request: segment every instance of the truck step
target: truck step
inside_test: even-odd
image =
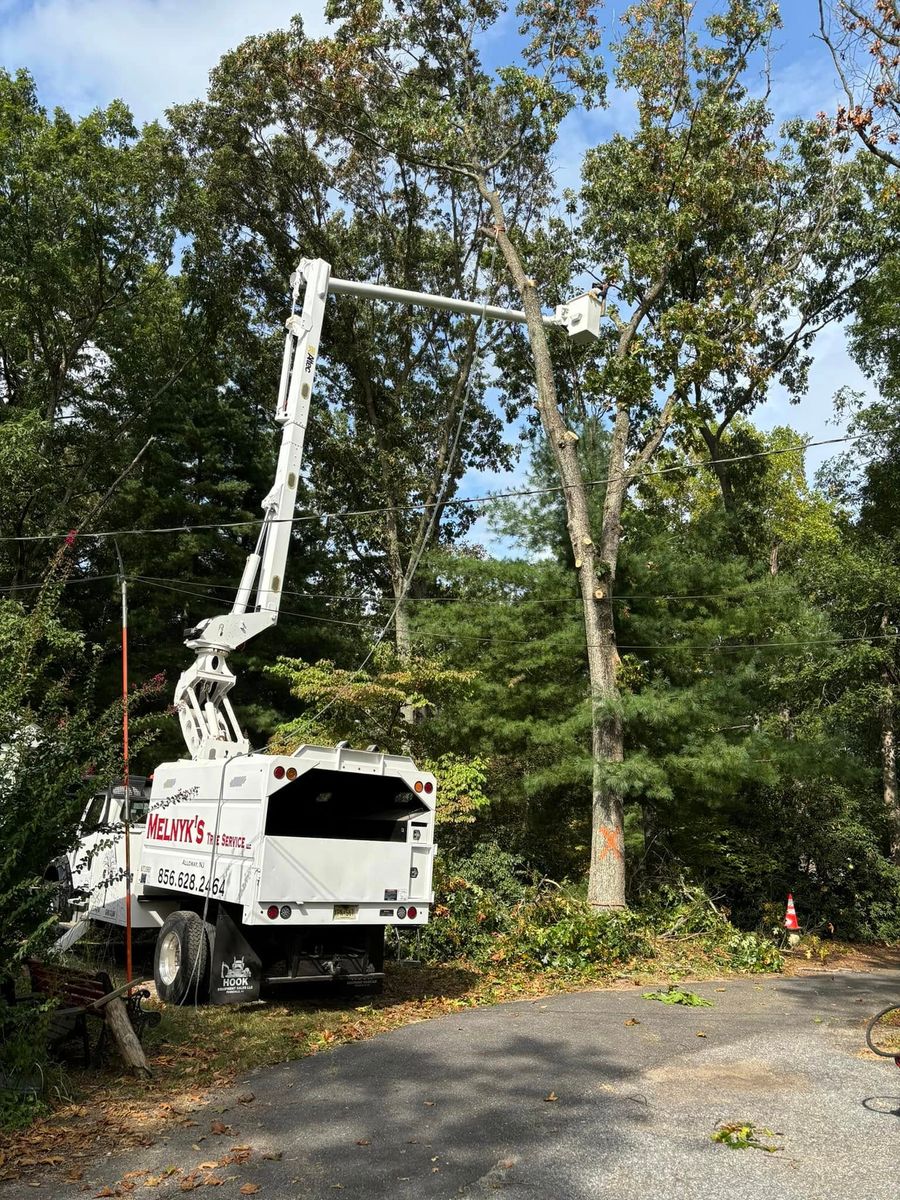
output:
[[[90,929],[90,920],[82,919],[69,922],[61,922],[58,928],[62,931],[53,946],[53,950],[61,953],[68,950],[82,938]]]

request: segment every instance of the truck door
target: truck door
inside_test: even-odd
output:
[[[105,889],[102,885],[103,875],[103,864],[106,857],[104,843],[109,841],[109,835],[106,831],[110,820],[110,796],[109,789],[94,794],[85,808],[79,828],[79,842],[70,857],[73,890],[86,902],[89,910],[105,903]]]
[[[412,852],[421,838],[424,858],[431,854],[431,814],[421,798],[399,777],[312,768],[269,796],[265,829],[265,846],[260,887],[260,902],[294,900],[330,919],[333,905],[358,905],[358,919],[377,918],[386,903],[405,902],[410,893]],[[430,873],[425,862],[417,862],[414,883],[430,886]]]

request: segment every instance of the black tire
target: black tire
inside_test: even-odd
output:
[[[367,943],[367,953],[369,962],[375,972],[381,973],[384,969],[385,945],[385,926],[377,926],[370,928]]]
[[[154,979],[158,997],[164,1002],[177,1005],[206,1001],[209,994],[210,942],[206,926],[199,915],[191,911],[181,910],[171,914],[166,919],[158,934],[154,955]]]
[[[867,1046],[873,1053],[881,1057],[892,1058],[900,1068],[900,1055],[894,1050],[888,1051],[880,1049],[874,1042],[873,1033],[879,1021],[891,1013],[900,1013],[900,1004],[892,1004],[875,1015],[867,1025],[865,1035]]]

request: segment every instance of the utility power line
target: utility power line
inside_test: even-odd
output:
[[[434,603],[480,605],[500,608],[524,605],[544,606],[575,603],[582,604],[583,598],[574,593],[568,596],[544,597],[516,596],[493,596],[425,595],[405,596],[405,602],[412,604]],[[723,598],[748,593],[748,598],[753,598],[755,588],[766,588],[767,579],[747,583],[715,592],[697,593],[623,593],[612,596],[612,603],[623,603],[631,601],[691,601]],[[360,593],[326,593],[283,589],[282,595],[317,601],[324,600],[371,605],[394,605],[395,598],[387,595],[373,596]],[[230,602],[239,589],[232,584],[203,580],[184,580],[177,578],[142,575],[133,579],[151,583],[170,584],[203,589],[197,592],[198,596],[217,591],[233,593],[222,602]],[[56,582],[64,587],[119,579],[118,574],[100,574],[75,577]],[[0,594],[15,594],[21,591],[38,590],[46,586],[46,580],[0,587]]]
[[[658,650],[690,650],[700,652],[725,652],[783,647],[788,648],[817,645],[829,646],[895,639],[899,634],[874,634],[851,637],[782,641],[695,645],[676,642],[634,645],[618,642],[617,649],[625,651]],[[206,599],[230,604],[230,598],[213,595],[214,590],[237,591],[228,585],[207,585],[163,577],[131,575],[128,581],[154,587],[194,599]],[[546,639],[541,637],[517,639],[488,635],[453,634],[417,631],[415,637],[424,639],[516,645],[537,645]],[[518,604],[535,604],[581,602],[579,596],[544,599],[473,600],[457,597],[436,597],[410,598],[410,602],[427,601],[457,601],[488,604],[494,607],[513,607]],[[375,616],[366,621],[325,616],[320,614],[282,609],[284,615],[312,622],[367,630],[371,629]],[[637,594],[614,597],[614,602],[632,600],[689,600],[725,598],[743,589],[730,589],[716,593],[690,594]],[[370,598],[297,592],[286,589],[283,594],[309,599],[366,600]],[[118,579],[116,574],[66,580],[67,585]],[[44,584],[28,584],[23,587],[36,588]],[[0,589],[9,592],[18,589]]]
[[[896,640],[900,633],[853,636],[849,637],[734,643],[712,643],[701,645],[674,642],[651,644],[635,644],[615,643],[619,651],[688,651],[700,653],[766,649],[796,648],[810,646],[828,647],[867,642]],[[484,644],[523,645],[538,645],[545,641],[545,637],[527,638],[507,638],[490,635],[472,635],[417,632],[416,638],[423,637],[431,640],[472,642]],[[317,615],[281,609],[281,614],[307,620],[371,630],[371,625],[365,622],[322,617]],[[168,584],[156,582],[144,577],[134,576],[132,580],[195,598],[209,598],[202,594]]]
[[[70,586],[112,580],[120,578],[118,574],[109,574],[81,576],[73,578],[53,581],[52,586]],[[14,595],[22,591],[28,591],[39,590],[49,585],[47,579],[39,581],[32,581],[27,583],[0,587],[0,593]]]
[[[723,465],[803,451],[815,447],[852,442],[868,435],[858,434],[833,438],[800,442],[792,446],[716,459],[706,459],[659,468],[650,468],[584,481],[583,485],[558,484],[539,488],[513,490],[472,497],[456,497],[441,501],[412,503],[403,505],[386,505],[360,510],[319,511],[283,518],[271,523],[301,524],[324,520],[379,516],[389,513],[421,512],[440,507],[486,504],[506,499],[522,499],[540,495],[557,494],[578,486],[593,488],[621,478],[631,480],[699,469],[706,466]],[[189,523],[160,527],[105,530],[79,535],[77,530],[29,535],[1,535],[0,543],[52,541],[76,537],[103,539],[116,537],[173,534],[205,530],[222,530],[259,527],[266,518],[249,518],[241,521],[200,523]]]
[[[451,604],[479,605],[495,608],[510,608],[532,605],[583,604],[582,596],[573,594],[567,597],[529,597],[525,596],[495,597],[471,597],[440,595],[418,596],[406,596],[405,601],[410,604]],[[747,599],[758,598],[758,592],[767,588],[767,579],[715,592],[701,593],[631,593],[612,596],[612,603],[626,603],[636,601],[690,601],[728,598],[746,593]],[[238,589],[230,584],[144,575],[133,577],[147,583],[168,584],[199,589],[195,594],[199,597],[208,597],[230,604]],[[321,593],[283,589],[282,595],[313,601],[329,600],[341,603],[379,606],[396,603],[395,598],[388,596],[368,596],[360,594]],[[217,591],[231,594],[222,596],[211,595]]]

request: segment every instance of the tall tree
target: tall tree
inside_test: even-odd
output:
[[[207,596],[211,586],[235,584],[274,469],[273,411],[281,342],[251,324],[236,263],[206,236],[205,197],[194,185],[174,136],[157,124],[138,130],[122,101],[76,120],[60,109],[47,113],[28,74],[0,73],[0,366],[0,420],[5,486],[0,493],[0,571],[3,583],[29,600],[39,582],[48,544],[42,537],[77,527],[143,447],[149,447],[103,509],[106,528],[169,528],[169,534],[119,537],[127,573],[142,577],[132,585],[132,668],[137,679],[184,666],[183,630],[223,601]],[[118,606],[110,583],[92,578],[118,569],[112,542],[86,536],[77,541],[65,608],[69,623],[108,651],[97,678],[101,694],[115,696]],[[328,566],[316,552],[316,538],[304,537],[290,586],[297,588],[311,571],[327,578]],[[251,722],[262,732],[275,724],[270,708],[272,691],[260,676]],[[288,650],[310,648],[310,634],[290,637]],[[282,312],[288,287],[281,281]]]
[[[742,81],[779,20],[776,5],[735,0],[707,22],[705,39],[691,26],[692,5],[651,0],[630,6],[617,52],[619,82],[637,95],[638,129],[631,138],[618,137],[589,155],[585,165],[587,222],[602,285],[606,326],[593,379],[612,422],[605,501],[600,518],[592,522],[588,483],[555,374],[527,230],[537,209],[546,227],[553,189],[550,158],[562,121],[578,104],[587,107],[601,100],[606,80],[594,5],[520,2],[521,58],[493,74],[482,63],[480,38],[507,14],[505,4],[429,3],[391,8],[372,0],[361,7],[335,1],[329,11],[343,22],[336,37],[320,44],[307,88],[326,86],[340,99],[343,126],[353,130],[358,144],[376,144],[400,162],[425,164],[478,194],[486,208],[485,231],[501,252],[509,287],[525,311],[533,364],[533,400],[564,490],[572,561],[582,598],[592,715],[592,840],[589,899],[598,907],[624,904],[623,810],[616,779],[624,749],[612,604],[626,494],[673,429],[696,420],[691,404],[709,418],[713,386],[734,390],[753,381],[755,396],[778,366],[753,351],[793,301],[792,280],[835,210],[828,153],[820,154],[815,185],[790,220],[790,238],[775,228],[780,188],[790,169],[766,134],[771,117]],[[694,296],[684,295],[699,270]]]
[[[102,484],[110,456],[108,443],[84,435],[91,416],[85,410],[98,396],[114,393],[120,385],[106,348],[127,338],[133,316],[167,286],[166,273],[172,257],[175,229],[165,215],[172,201],[177,158],[170,153],[170,138],[156,125],[139,135],[125,106],[119,101],[76,122],[60,109],[51,118],[39,104],[32,79],[23,70],[13,76],[3,70],[0,79],[0,257],[0,418],[12,438],[39,438],[45,463],[53,463],[56,486],[50,489],[45,471],[22,480],[15,494],[4,493],[4,529],[18,536],[68,526],[83,497]],[[23,584],[29,565],[29,543],[19,542],[12,568],[12,584]],[[183,366],[183,358],[168,361],[165,372],[172,379]]]
[[[430,167],[392,160],[375,144],[358,142],[344,127],[343,98],[324,78],[311,79],[321,48],[305,37],[299,16],[288,29],[249,40],[225,57],[214,72],[207,101],[173,111],[172,118],[194,162],[198,183],[207,199],[211,231],[240,263],[259,312],[270,320],[276,280],[293,270],[299,257],[325,256],[337,276],[374,280],[398,287],[490,301],[478,234],[478,206],[462,188],[445,188]],[[327,318],[319,370],[319,396],[311,414],[308,461],[311,486],[318,508],[352,511],[353,517],[329,525],[330,552],[347,565],[351,588],[394,597],[397,650],[407,657],[411,652],[405,596],[414,585],[415,566],[430,547],[460,535],[472,521],[466,511],[447,506],[467,469],[490,471],[511,463],[511,448],[503,442],[500,420],[485,399],[477,351],[486,334],[477,321],[459,320],[445,313],[381,305],[340,297]]]

